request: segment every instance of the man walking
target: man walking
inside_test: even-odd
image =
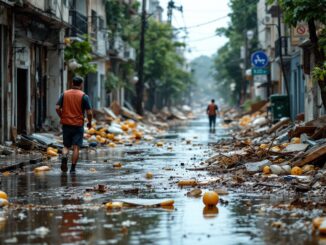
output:
[[[208,105],[207,110],[207,114],[209,118],[209,125],[210,129],[213,128],[215,128],[217,112],[218,110],[217,104],[216,106],[215,101],[216,100],[212,99],[210,104]]]
[[[79,156],[79,150],[82,145],[83,141],[84,127],[84,115],[86,110],[88,120],[87,127],[91,129],[92,113],[90,102],[88,97],[82,90],[83,79],[77,76],[73,78],[72,84],[72,88],[64,92],[60,97],[57,103],[56,107],[56,111],[59,116],[61,120],[63,135],[63,141],[64,147],[62,152],[61,167],[62,172],[67,172],[68,168],[67,161],[68,163],[68,154],[71,147],[73,148],[72,161],[70,173],[76,173],[76,166]]]

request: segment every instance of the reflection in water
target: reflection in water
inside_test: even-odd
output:
[[[205,206],[203,209],[203,214],[205,218],[213,218],[217,217],[217,216],[219,212],[219,211],[218,207],[214,206]]]
[[[179,189],[174,183],[174,179],[185,178],[205,178],[204,172],[199,173],[194,171],[187,171],[186,167],[199,162],[206,156],[208,151],[207,142],[214,142],[227,134],[223,128],[217,127],[215,132],[208,133],[206,117],[189,124],[173,128],[169,133],[180,136],[163,139],[166,147],[159,148],[154,147],[152,142],[126,147],[119,146],[115,149],[99,150],[88,150],[81,154],[81,158],[76,175],[62,174],[59,169],[60,163],[55,163],[52,170],[41,175],[35,175],[32,170],[25,174],[2,177],[0,188],[8,193],[13,207],[8,209],[8,218],[4,224],[0,222],[0,242],[16,237],[19,244],[70,244],[108,244],[113,243],[130,244],[216,244],[216,240],[220,244],[283,244],[292,243],[297,239],[304,244],[317,242],[299,230],[293,229],[294,232],[285,236],[279,231],[271,230],[270,221],[280,218],[269,214],[261,214],[259,204],[272,202],[268,199],[260,199],[256,197],[251,200],[249,205],[248,198],[236,194],[225,197],[231,205],[208,208],[204,207],[201,199],[188,198],[184,195],[189,189]],[[113,199],[136,198],[170,198],[175,200],[175,207],[172,211],[161,208],[138,208],[124,209],[112,212],[99,205]],[[91,198],[86,200],[84,191],[99,184],[108,185],[108,191],[104,193],[91,192]],[[37,236],[33,230],[42,226],[47,227],[51,231],[43,238]],[[121,161],[124,168],[114,169],[112,164],[117,161]],[[155,177],[150,180],[145,179],[145,173],[149,171],[153,172]],[[191,140],[193,145],[186,144],[185,139]],[[291,222],[297,222],[298,218],[292,217]],[[138,189],[137,193],[127,192],[134,189]],[[97,172],[88,171],[93,167]],[[168,150],[166,146],[171,146],[173,150]]]

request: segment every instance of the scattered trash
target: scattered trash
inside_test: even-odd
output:
[[[191,179],[187,180],[180,180],[178,183],[179,186],[194,186],[198,184],[198,182],[194,179]]]
[[[116,168],[122,168],[122,163],[120,162],[115,162],[114,164],[113,162],[113,167]]]
[[[200,197],[202,193],[202,190],[200,189],[194,189],[190,191],[187,193],[187,196],[194,197]]]
[[[148,179],[152,179],[153,177],[153,173],[151,172],[147,172],[146,175],[147,180]]]
[[[50,231],[49,229],[43,226],[42,227],[36,228],[34,231],[35,235],[40,236],[38,237],[44,238]]]

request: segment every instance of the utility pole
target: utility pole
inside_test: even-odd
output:
[[[141,24],[140,45],[139,59],[138,68],[138,79],[139,79],[136,85],[136,95],[137,93],[136,100],[136,110],[139,115],[143,115],[143,104],[144,84],[144,65],[145,45],[145,37],[146,17],[146,0],[142,0],[142,5]]]
[[[177,9],[178,11],[183,12],[183,7],[181,6],[177,6],[175,5],[173,0],[170,0],[168,3],[168,10],[167,12],[168,22],[171,26],[172,23],[172,19],[173,9]]]

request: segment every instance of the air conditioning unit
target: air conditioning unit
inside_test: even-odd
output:
[[[273,17],[272,19],[271,15],[266,15],[263,20],[263,24],[268,25],[269,25],[273,24]]]
[[[45,11],[52,14],[56,14],[57,2],[57,0],[46,0],[45,3]]]

